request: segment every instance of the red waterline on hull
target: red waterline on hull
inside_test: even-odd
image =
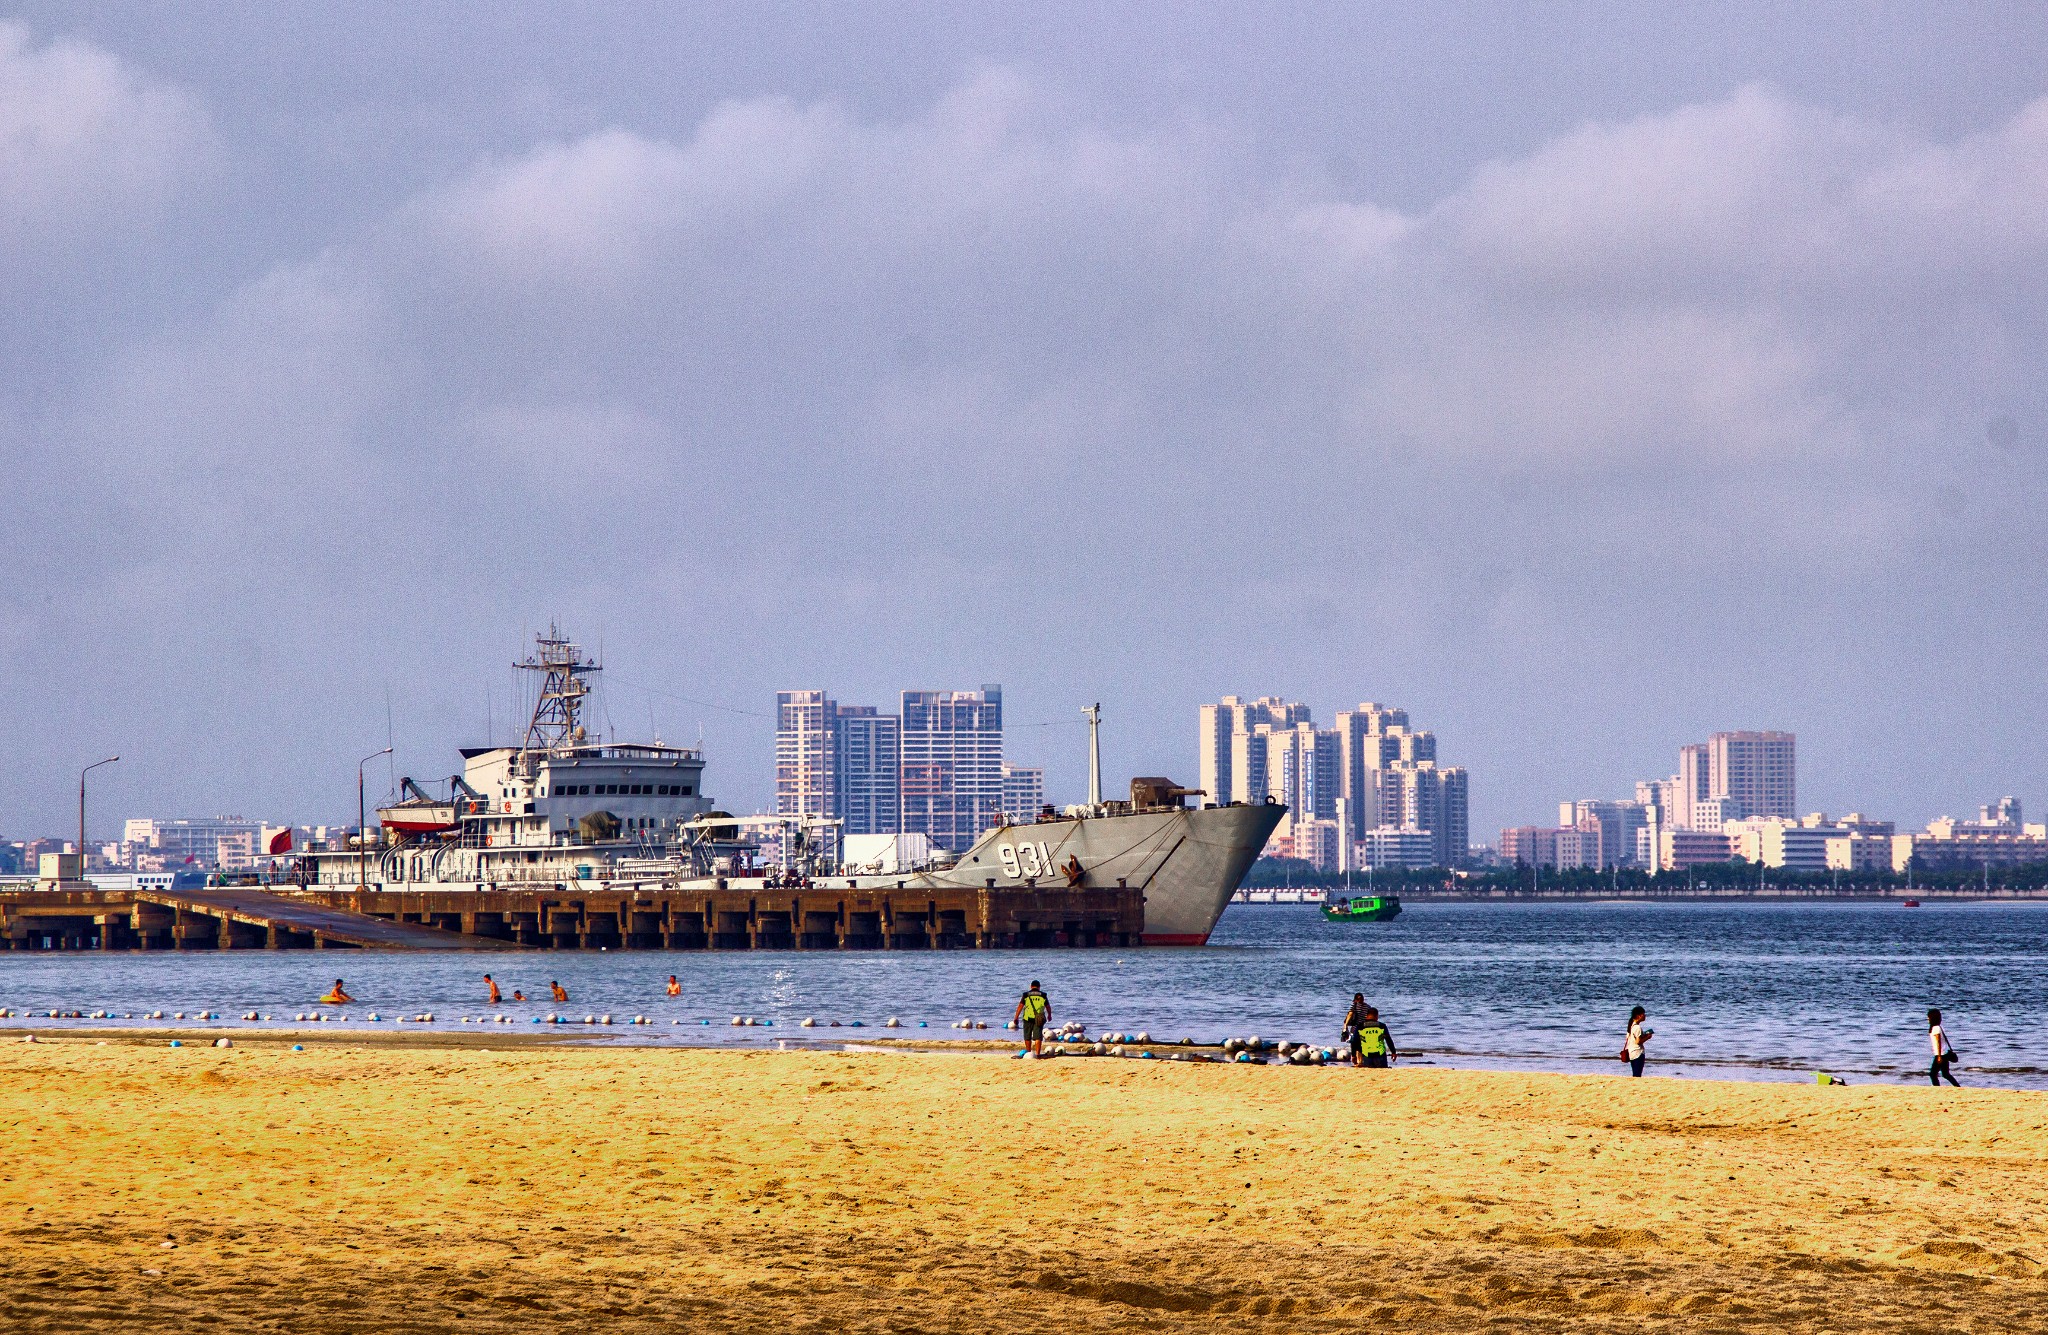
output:
[[[1208,933],[1194,934],[1148,934],[1142,936],[1143,944],[1147,946],[1204,946],[1208,938]]]

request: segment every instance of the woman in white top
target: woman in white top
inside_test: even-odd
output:
[[[1653,1031],[1646,1027],[1647,1014],[1645,1008],[1639,1005],[1633,1008],[1630,1014],[1623,1057],[1629,1064],[1632,1078],[1642,1076],[1645,1061],[1645,1044],[1653,1035]]]
[[[1930,1009],[1927,1013],[1932,1060],[1929,1069],[1930,1083],[1937,1088],[1944,1077],[1953,1086],[1960,1087],[1953,1075],[1951,1067],[1956,1055],[1948,1041],[1943,1028],[1941,1013],[1938,1009]]]

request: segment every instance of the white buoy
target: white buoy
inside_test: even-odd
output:
[[[39,1041],[34,1033],[24,1036],[23,1041],[27,1043],[35,1043]]]
[[[599,1017],[599,1023],[609,1026],[613,1023],[613,1017],[609,1014],[605,1014]]]
[[[213,1046],[217,1048],[229,1048],[233,1046],[232,1040],[226,1037],[222,1037],[215,1040]]]
[[[736,1027],[744,1025],[744,1018],[738,1015],[734,1015],[731,1020],[731,1025]]]
[[[816,1022],[814,1017],[806,1016],[800,1023],[800,1027],[811,1028],[816,1027]]]
[[[892,1028],[901,1028],[901,1022],[897,1017],[891,1016],[885,1020],[883,1027]]]

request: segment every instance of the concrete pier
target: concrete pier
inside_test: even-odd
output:
[[[1144,899],[1136,887],[924,890],[726,887],[682,890],[656,883],[624,888],[586,888],[574,884],[465,891],[268,890],[251,886],[180,890],[99,890],[79,881],[0,891],[0,950],[196,950],[360,948],[425,949],[935,950],[1043,947],[1136,947],[1142,942]]]
[[[102,890],[83,882],[43,882],[32,889],[0,891],[0,950],[177,950],[384,948],[420,950],[507,949],[507,944],[366,915],[299,896],[278,895],[253,886],[170,890]]]
[[[1065,946],[1135,946],[1141,943],[1144,917],[1143,893],[1133,887],[922,890],[835,887],[678,889],[655,883],[633,888],[587,889],[568,883],[544,889],[528,887],[458,891],[308,891],[323,904],[391,922],[432,927],[474,939],[552,949],[817,950],[984,949]]]

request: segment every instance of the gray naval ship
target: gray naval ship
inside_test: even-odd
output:
[[[1095,710],[1091,708],[1090,802],[1019,819],[1005,814],[960,854],[919,850],[853,864],[837,858],[836,821],[818,816],[737,816],[717,810],[702,790],[704,755],[693,747],[592,742],[579,718],[599,664],[552,627],[520,667],[539,679],[535,706],[520,745],[463,750],[463,771],[448,780],[444,797],[406,777],[398,802],[377,809],[381,831],[345,847],[308,850],[297,862],[292,879],[310,889],[364,888],[381,891],[515,890],[574,884],[585,889],[779,887],[799,878],[828,876],[853,888],[1029,889],[1040,886],[1127,887],[1143,891],[1145,944],[1202,945],[1287,809],[1280,804],[1189,805],[1201,795],[1159,778],[1135,779],[1129,801],[1103,801]],[[777,865],[761,861],[764,841],[784,854]]]

